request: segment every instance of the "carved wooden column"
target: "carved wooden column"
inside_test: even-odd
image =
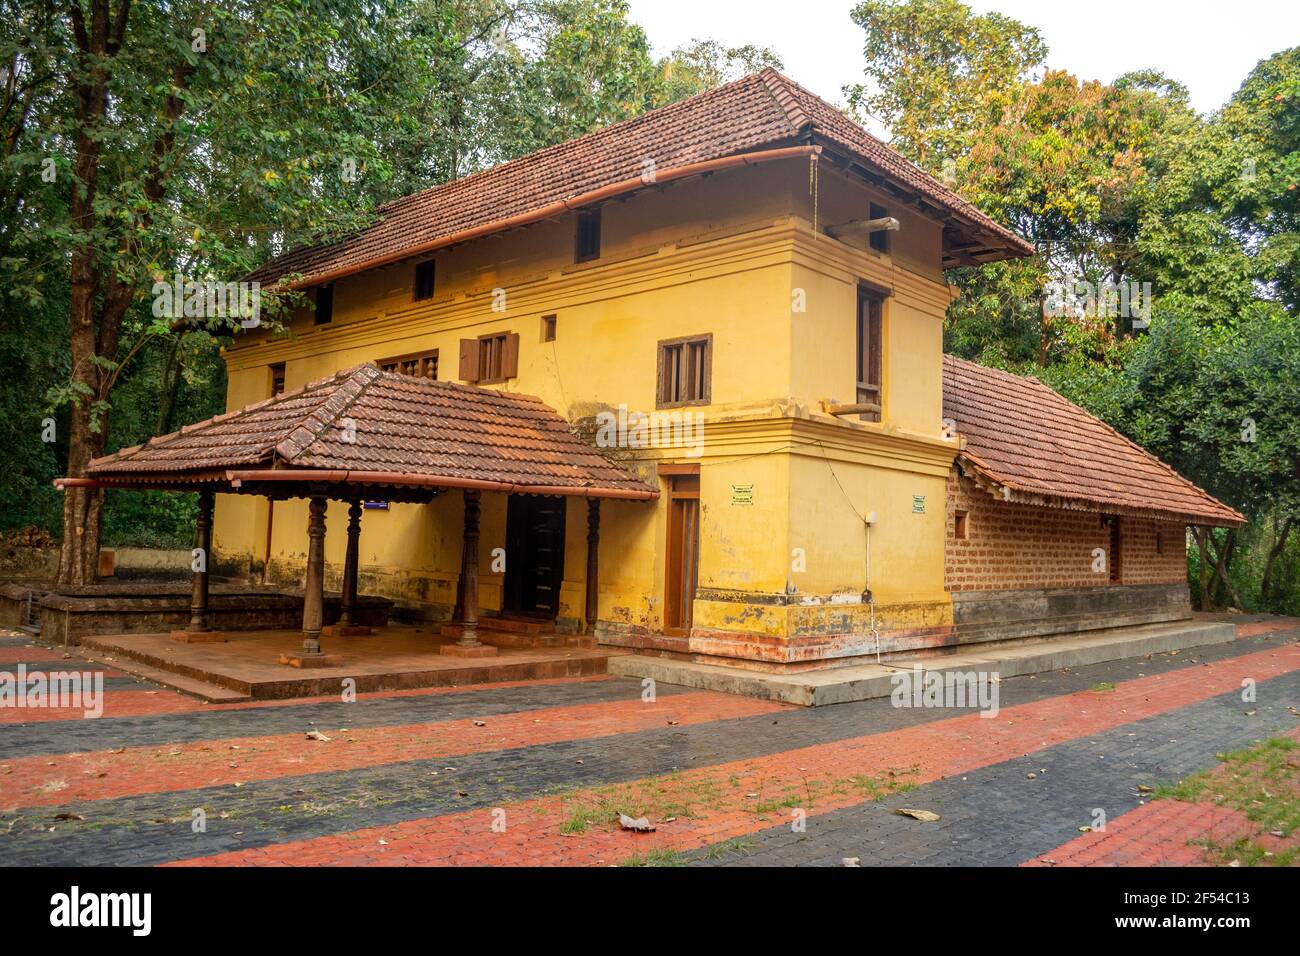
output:
[[[464,530],[461,575],[462,587],[461,603],[463,607],[460,625],[460,636],[455,644],[441,646],[440,652],[462,656],[489,656],[496,653],[496,648],[481,643],[477,636],[478,594],[478,557],[480,506],[480,491],[467,488],[464,492]]]
[[[587,502],[588,508],[587,563],[585,589],[585,634],[594,634],[598,612],[598,562],[600,510],[600,498],[590,497]]]
[[[209,616],[209,563],[211,559],[211,536],[214,500],[214,492],[205,490],[199,493],[193,562],[191,605],[189,622],[185,630],[172,630],[171,635],[173,640],[186,643],[203,642],[221,642],[225,640],[224,634],[211,630]]]
[[[341,586],[341,613],[339,627],[333,632],[345,637],[370,633],[370,628],[358,625],[358,581],[360,524],[363,508],[360,500],[355,500],[350,503],[348,514],[349,518],[344,570]]]
[[[210,491],[201,491],[198,497],[198,511],[196,523],[195,550],[199,552],[195,559],[198,569],[193,572],[191,608],[189,630],[197,632],[208,631],[209,577],[208,565],[211,555],[211,530],[214,501],[214,494]]]
[[[317,656],[321,654],[320,637],[323,621],[324,547],[326,530],[325,519],[328,499],[323,495],[312,495],[310,499],[308,530],[308,550],[304,592],[303,627],[303,655]]]

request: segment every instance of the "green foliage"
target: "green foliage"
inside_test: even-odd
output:
[[[871,84],[846,88],[850,107],[888,125],[893,135],[892,145],[925,168],[939,171],[944,160],[965,154],[972,133],[982,121],[986,92],[1016,83],[1043,64],[1048,49],[1037,30],[996,12],[978,15],[957,0],[865,0],[852,9],[851,17],[865,32],[865,72]]]

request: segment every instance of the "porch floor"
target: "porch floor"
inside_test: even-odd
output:
[[[576,639],[559,637],[559,645],[531,648],[499,647],[496,655],[483,658],[465,658],[440,654],[439,645],[454,643],[456,638],[442,635],[437,624],[413,625],[389,624],[367,636],[322,638],[322,650],[339,658],[337,665],[302,670],[279,662],[281,654],[300,652],[303,637],[300,630],[231,631],[223,643],[179,643],[160,633],[85,636],[80,649],[85,656],[111,662],[115,667],[214,702],[339,695],[344,678],[354,678],[357,692],[448,686],[606,674],[608,658],[627,652],[576,646]]]

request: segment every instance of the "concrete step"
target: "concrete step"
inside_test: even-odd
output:
[[[731,693],[806,706],[818,706],[890,696],[895,686],[894,675],[920,667],[927,672],[977,671],[996,672],[1000,679],[1235,640],[1235,626],[1229,623],[1182,621],[1171,623],[1118,628],[1007,646],[983,644],[964,652],[942,657],[845,666],[793,673],[771,673],[714,664],[704,664],[633,654],[609,659],[608,670],[611,675],[653,679],[665,683]]]
[[[136,660],[115,655],[111,657],[83,654],[89,660],[106,664],[126,673],[172,689],[209,703],[234,703],[253,700],[250,694],[152,666]]]
[[[111,664],[115,668],[169,687],[208,702],[219,703],[239,702],[253,699],[250,684],[231,678],[220,684],[205,679],[207,673],[199,669],[186,666],[156,655],[117,645],[101,646],[99,637],[85,637],[78,652],[88,659]]]

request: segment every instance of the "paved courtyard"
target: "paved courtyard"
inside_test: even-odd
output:
[[[1261,861],[1291,859],[1297,835],[1251,809],[1224,805],[1218,785],[1166,789],[1193,774],[1237,774],[1221,757],[1277,737],[1284,787],[1294,799],[1300,720],[1300,625],[1287,621],[1246,623],[1235,643],[1002,681],[996,717],[968,709],[893,706],[889,699],[809,709],[659,684],[652,695],[636,680],[601,676],[254,703],[208,705],[101,665],[76,660],[12,632],[0,632],[0,671],[103,670],[106,698],[97,720],[68,709],[0,707],[0,863],[8,865],[446,865],[846,865],[1178,865],[1224,861],[1247,841]],[[648,819],[653,833],[619,827],[619,813]],[[931,821],[898,814],[899,809],[929,810]]]

